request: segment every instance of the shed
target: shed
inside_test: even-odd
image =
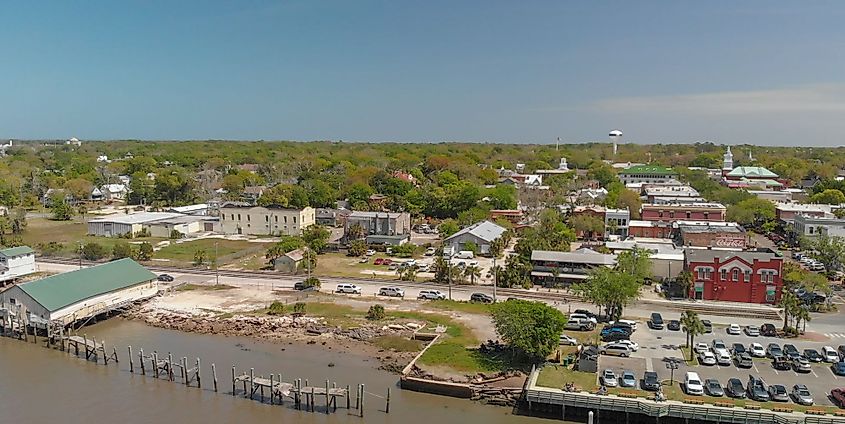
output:
[[[140,300],[154,296],[158,293],[157,276],[133,260],[128,258],[51,276],[43,279],[16,285],[0,294],[0,302],[10,307],[24,307],[29,314],[65,325],[110,311]]]
[[[444,240],[445,245],[454,251],[458,251],[462,250],[466,243],[474,243],[481,254],[489,254],[491,243],[505,233],[506,229],[499,225],[489,221],[482,221],[462,229]]]
[[[298,271],[300,264],[304,258],[304,253],[303,249],[296,249],[285,254],[273,260],[274,269],[288,273],[295,273]]]

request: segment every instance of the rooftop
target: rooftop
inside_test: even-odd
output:
[[[394,219],[402,216],[403,212],[382,212],[360,211],[354,211],[349,214],[349,218],[387,218]]]
[[[181,213],[185,213],[204,210],[208,210],[208,204],[203,203],[201,204],[197,204],[184,206],[174,207],[169,208],[169,210],[174,212]]]
[[[677,175],[677,172],[670,168],[658,165],[635,165],[627,168],[620,172],[620,174],[640,174],[663,175]]]
[[[131,225],[132,224],[139,224],[182,216],[182,214],[165,212],[139,212],[141,213],[125,214],[115,214],[89,220],[89,222],[103,222],[125,224]]]
[[[741,177],[764,178],[778,178],[778,175],[764,167],[754,166],[740,166],[735,168],[726,175],[732,177]]]
[[[612,266],[616,264],[616,255],[599,253],[590,249],[582,248],[572,252],[550,251],[536,250],[532,251],[531,260],[536,261],[563,262],[588,264]]]
[[[156,275],[131,259],[127,258],[52,276],[39,280],[25,283],[18,285],[21,289],[49,311],[53,312],[65,307],[96,296],[129,287],[156,279]]]
[[[766,261],[782,256],[769,249],[744,250],[744,251],[739,250],[703,249],[688,248],[686,251],[686,262],[713,262],[717,257],[720,262],[724,262],[732,258],[737,257],[749,262],[756,260]]]
[[[699,197],[699,192],[692,187],[684,185],[676,186],[664,186],[645,186],[643,190],[647,196],[661,196],[670,197],[674,196],[679,197]]]
[[[743,227],[734,222],[703,222],[685,221],[675,222],[675,226],[683,233],[744,233],[745,231]]]
[[[14,247],[0,250],[0,255],[7,257],[12,257],[17,256],[34,253],[33,249],[27,246],[21,246],[17,247]]]
[[[447,238],[445,241],[448,241],[461,235],[470,234],[475,236],[487,242],[491,242],[502,235],[506,230],[505,228],[490,221],[482,221],[464,228]]]
[[[673,208],[696,209],[727,209],[723,204],[719,203],[712,202],[708,203],[682,203],[672,202],[674,203],[658,204],[643,204],[642,207],[644,209],[658,209]]]

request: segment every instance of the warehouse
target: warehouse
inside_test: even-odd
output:
[[[16,285],[0,294],[0,302],[8,308],[22,308],[21,314],[27,314],[30,321],[38,318],[65,325],[114,310],[140,300],[152,297],[158,293],[157,276],[133,260],[128,258],[56,275],[39,280]]]
[[[100,218],[93,219],[88,222],[88,235],[111,237],[129,234],[133,237],[143,229],[146,224],[156,221],[184,216],[178,213],[152,212],[140,212],[142,213],[124,214],[115,214]]]

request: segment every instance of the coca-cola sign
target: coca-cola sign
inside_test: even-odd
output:
[[[713,241],[713,245],[716,247],[742,248],[745,247],[745,241],[744,237],[717,236]]]

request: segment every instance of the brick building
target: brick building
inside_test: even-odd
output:
[[[692,273],[693,283],[690,288],[689,296],[694,299],[766,304],[776,304],[781,296],[783,258],[770,249],[761,249],[741,251],[736,250],[698,249],[692,248],[686,250],[685,268]]]
[[[680,246],[705,247],[730,248],[743,249],[747,247],[748,243],[748,237],[743,227],[734,222],[699,222],[679,221],[674,224],[675,230],[672,235]]]
[[[660,205],[648,204],[642,205],[641,219],[647,221],[657,221],[672,222],[684,220],[689,221],[725,221],[726,207],[719,203],[694,203],[686,204],[673,203]]]

